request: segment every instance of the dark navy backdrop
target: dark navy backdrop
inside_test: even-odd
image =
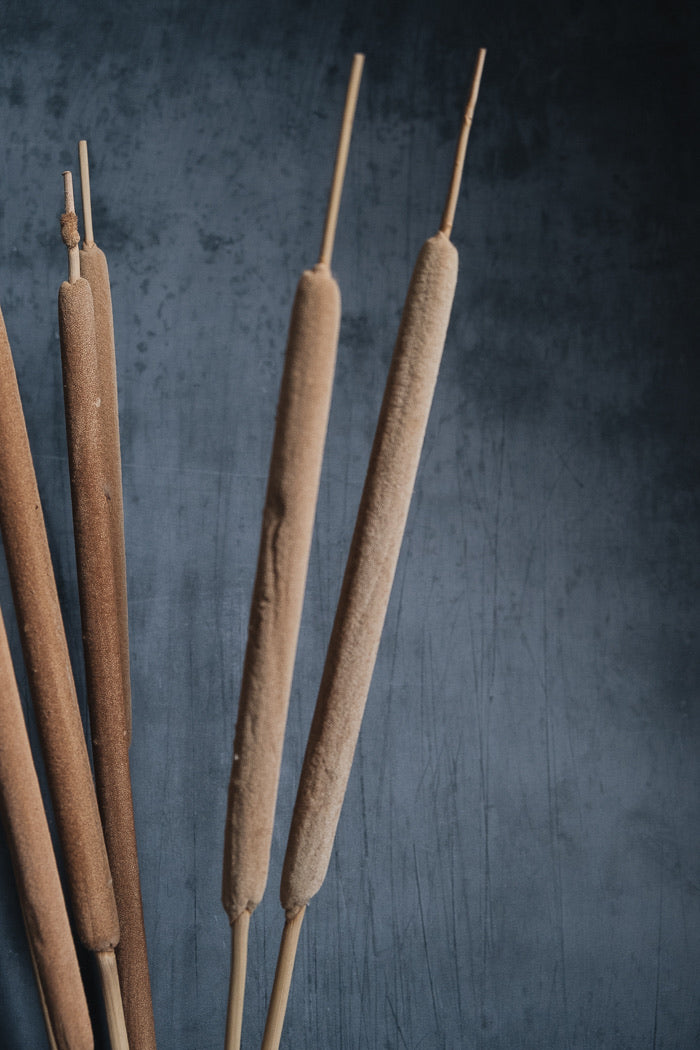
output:
[[[454,312],[386,628],[329,875],[305,921],[284,1039],[286,1047],[667,1050],[700,1046],[700,927],[698,634],[697,101],[698,16],[689,4],[411,2],[383,6],[367,2],[27,3],[4,5],[0,43],[0,299],[12,341],[78,683],[84,705],[55,295],[67,267],[58,227],[63,168],[77,169],[77,139],[89,140],[96,238],[110,260],[118,346],[134,696],[133,778],[157,1032],[162,1050],[222,1047],[230,938],[219,895],[226,789],[261,510],[289,310],[297,276],[317,255],[347,72],[353,50],[368,54],[333,260],[344,303],[338,367],[292,700],[268,893],[252,924],[244,1045],[259,1045],[282,924],[277,887],[297,778],[401,305],[416,252],[438,225],[462,107],[477,46],[490,49],[453,236],[461,258]],[[43,1046],[41,1018],[4,843],[0,851],[0,1046]],[[4,565],[0,593],[24,697],[26,688]],[[99,1047],[106,1046],[95,975],[84,959]]]

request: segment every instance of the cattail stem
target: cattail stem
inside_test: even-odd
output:
[[[96,953],[102,986],[107,1021],[110,1038],[111,1050],[129,1050],[127,1034],[115,953],[111,951]]]
[[[301,926],[306,908],[301,908],[293,917],[286,920],[282,936],[271,997],[266,1022],[261,1050],[278,1050],[284,1021]]]
[[[250,912],[244,911],[231,925],[231,965],[225,1043],[225,1050],[239,1050],[241,1042],[242,1023],[247,963],[247,952],[250,917]]]
[[[356,106],[364,63],[364,54],[354,54],[348,86],[337,151],[319,258],[319,263],[327,265],[330,269],[340,203]]]
[[[87,248],[94,246],[90,186],[87,141],[82,139],[79,143],[79,158],[83,220],[84,229],[83,246]]]
[[[79,239],[77,232],[77,217],[75,210],[72,172],[66,170],[62,175],[64,183],[64,214],[62,218],[63,238],[68,249],[69,271],[69,283],[72,284],[80,278]]]
[[[469,98],[464,112],[461,130],[458,141],[449,189],[441,223],[440,231],[449,237],[452,230],[458,197],[460,189],[467,146],[478,95],[487,50],[481,48],[478,53],[472,80]]]

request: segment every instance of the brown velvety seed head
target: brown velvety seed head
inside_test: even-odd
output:
[[[456,282],[458,257],[455,247],[440,232],[423,245],[411,279],[387,383],[302,770],[282,876],[281,901],[289,917],[297,913],[319,889],[326,874],[376,658],[449,321]]]
[[[72,502],[87,686],[96,781],[122,936],[116,950],[129,1043],[140,1050],[155,1050],[155,1037],[134,825],[115,582],[109,567],[113,566],[109,502],[106,495],[102,418],[104,409],[99,388],[95,325],[90,285],[83,277],[70,284],[64,282],[59,293],[59,315]]]
[[[70,664],[41,507],[7,333],[0,314],[0,525],[31,692],[68,879],[71,905],[80,939],[91,951],[113,949],[119,938],[119,928],[111,879],[78,704]]]
[[[98,385],[102,406],[102,447],[104,460],[105,482],[110,501],[110,524],[113,566],[119,624],[123,699],[129,739],[131,738],[131,697],[129,657],[126,562],[124,528],[121,459],[120,447],[116,358],[110,281],[106,257],[97,244],[80,251],[80,275],[90,283],[94,309]]]
[[[0,613],[0,814],[10,849],[19,893],[49,1015],[60,1050],[92,1050],[93,1042],[87,1006],[39,785],[34,766],[3,622]]]
[[[243,910],[253,910],[262,897],[266,881],[283,742],[331,395],[340,320],[340,292],[326,265],[320,265],[301,275],[292,310],[263,519],[258,563],[253,595],[236,731],[226,827],[222,900],[232,923]]]

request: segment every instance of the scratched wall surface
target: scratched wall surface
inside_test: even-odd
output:
[[[96,239],[109,255],[118,346],[134,708],[132,769],[157,1033],[161,1050],[222,1047],[230,935],[219,897],[226,790],[260,518],[289,308],[299,272],[315,260],[351,53],[367,54],[334,259],[344,306],[337,373],[291,705],[268,892],[252,921],[243,1045],[259,1044],[282,924],[277,888],[297,779],[403,296],[418,247],[437,227],[471,65],[479,44],[490,49],[453,237],[462,261],[453,315],[385,631],[329,874],[304,923],[283,1045],[359,1048],[689,1048],[700,1046],[699,666],[697,152],[698,15],[690,5],[414,1],[393,5],[341,2],[39,3],[5,4],[0,35],[0,300],[13,346],[80,694],[84,702],[55,302],[67,264],[58,229],[63,168],[77,168],[77,139],[90,140]],[[0,1045],[8,1050],[45,1044],[5,843],[0,848]],[[4,563],[0,596],[36,745]],[[82,955],[98,1048],[107,1047],[95,973]]]

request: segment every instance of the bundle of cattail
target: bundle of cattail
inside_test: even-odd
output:
[[[300,928],[306,907],[325,879],[369,688],[401,544],[450,316],[457,275],[458,253],[449,240],[466,147],[485,55],[483,49],[479,54],[440,230],[422,246],[411,278],[391,365],[307,746],[291,826],[281,881],[281,901],[286,918],[262,1049],[275,1050],[279,1045]]]
[[[70,172],[64,173],[66,208],[61,225],[69,257],[69,278],[59,289],[58,305],[73,518],[92,747],[98,797],[115,892],[121,934],[117,958],[129,1045],[140,1050],[151,1050],[156,1046],[135,834],[129,760],[128,724],[123,692],[122,661],[109,506],[111,498],[102,449],[102,405],[98,376],[94,310],[90,284],[80,276],[77,223]]]
[[[110,871],[60,609],[38,489],[10,347],[4,323],[0,313],[0,525],[24,657],[68,883],[70,905],[80,939],[98,960],[109,1015],[118,1017],[120,1007],[113,952],[119,940],[119,924]]]
[[[80,177],[83,218],[83,246],[80,250],[80,275],[88,281],[92,295],[94,312],[98,383],[101,402],[101,440],[105,484],[108,494],[108,501],[114,584],[116,597],[120,642],[122,686],[129,739],[131,738],[131,696],[129,654],[126,564],[116,360],[111,291],[107,260],[103,251],[94,241],[87,142],[82,139],[79,144]]]
[[[340,291],[330,269],[335,229],[364,56],[356,54],[352,64],[320,256],[316,266],[301,275],[292,309],[267,489],[237,721],[226,825],[222,899],[232,926],[232,954],[226,1041],[227,1050],[236,1050],[240,1044],[249,917],[261,899],[266,885],[282,750],[330,403],[340,323]]]
[[[36,971],[49,1037],[60,1050],[93,1050],[93,1039],[87,1005],[38,781],[33,761],[3,621],[0,613],[0,816],[6,832],[33,962]]]

